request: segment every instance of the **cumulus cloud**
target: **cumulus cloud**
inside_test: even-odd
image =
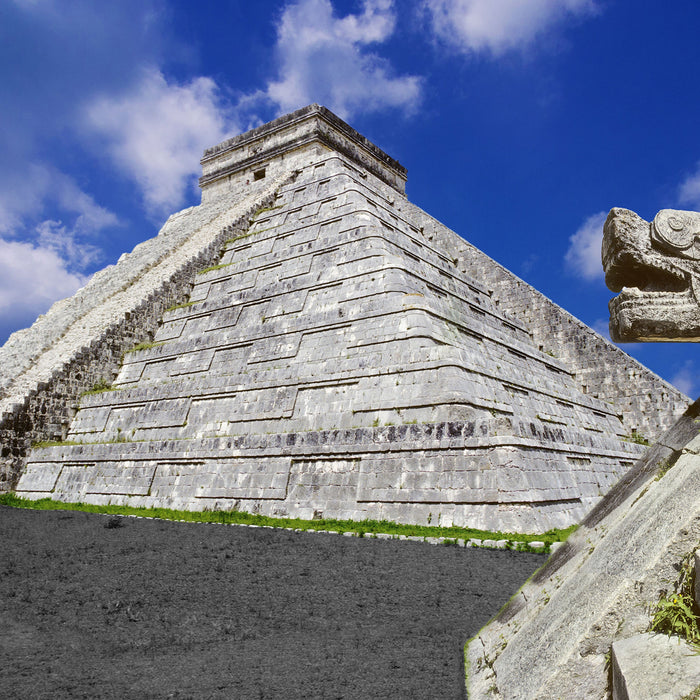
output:
[[[676,387],[682,392],[687,395],[693,397],[698,390],[698,377],[692,360],[687,360],[678,372],[672,377],[671,382]]]
[[[39,249],[50,251],[59,256],[63,263],[77,270],[83,270],[100,260],[102,253],[100,248],[92,243],[81,238],[79,230],[79,225],[69,226],[58,220],[47,219],[36,226],[37,240],[37,245]]]
[[[87,277],[79,273],[70,271],[68,262],[53,247],[42,247],[26,241],[13,241],[0,239],[0,315],[5,323],[26,323],[47,310],[55,300],[71,295],[86,282]]]
[[[486,52],[496,56],[511,50],[528,46],[539,36],[558,23],[574,16],[581,16],[597,12],[595,0],[424,0],[423,6],[429,17],[433,31],[437,38],[465,53]]]
[[[22,226],[24,219],[34,212],[43,210],[46,205],[46,199],[52,187],[51,174],[51,169],[41,164],[31,163],[25,166],[21,173],[0,173],[0,233],[8,233]]]
[[[168,81],[158,69],[151,68],[145,71],[140,81],[125,94],[104,96],[93,100],[86,109],[86,123],[102,138],[110,155],[121,171],[137,182],[142,190],[145,204],[151,215],[163,215],[182,203],[188,185],[193,183],[199,173],[199,160],[204,149],[222,140],[230,130],[237,129],[229,120],[230,115],[220,96],[216,83],[210,78],[200,77],[181,85]]]
[[[53,260],[59,280],[64,279],[68,270],[81,271],[100,259],[101,251],[95,244],[99,233],[106,228],[117,226],[121,223],[114,213],[97,204],[91,196],[83,191],[72,178],[50,166],[42,163],[30,163],[14,183],[4,183],[0,191],[0,233],[4,236],[0,240],[7,246],[21,238],[25,241],[31,260],[40,257],[43,271]],[[17,302],[21,304],[25,293],[21,285],[16,287]],[[12,260],[19,260],[19,248],[11,247],[5,249],[12,254]],[[52,211],[52,217],[46,218],[46,210]],[[30,275],[34,274],[30,266],[26,269]],[[40,256],[41,251],[47,255]]]
[[[699,163],[695,173],[687,177],[680,186],[679,193],[679,199],[682,204],[690,206],[697,209],[700,208],[700,163]]]
[[[387,108],[397,108],[410,112],[417,107],[421,96],[421,78],[414,76],[395,76],[389,62],[365,48],[369,45],[385,41],[394,33],[395,19],[392,0],[364,0],[361,13],[337,18],[330,0],[299,0],[286,6],[277,28],[277,43],[275,49],[279,76],[269,83],[263,96],[276,104],[280,113],[287,112],[312,102],[324,104],[346,119],[359,112],[375,111]]]
[[[103,257],[98,243],[101,230],[121,224],[115,214],[98,205],[91,196],[83,191],[71,177],[44,163],[29,163],[9,181],[0,182],[0,291],[0,335],[10,329],[30,323],[39,313],[43,313],[56,299],[71,295],[86,282],[85,270]]]
[[[570,243],[565,256],[565,263],[569,270],[582,279],[592,281],[603,277],[603,270],[601,260],[601,251],[603,228],[607,214],[603,211],[589,217],[584,223],[569,239]]]
[[[421,78],[414,76],[395,76],[388,61],[367,50],[368,46],[386,41],[395,31],[393,0],[364,0],[361,12],[337,18],[331,0],[297,0],[286,5],[278,23],[275,49],[276,75],[262,90],[244,96],[234,105],[225,100],[215,82],[209,77],[198,77],[185,84],[169,81],[158,68],[151,67],[128,89],[118,94],[112,92],[90,100],[84,111],[85,122],[122,173],[139,185],[147,211],[154,216],[164,215],[183,203],[188,186],[195,184],[199,171],[199,160],[204,149],[241,130],[242,125],[260,123],[256,110],[273,106],[278,113],[288,112],[311,102],[320,102],[346,118],[360,111],[367,112],[387,108],[414,109],[420,100]]]
[[[105,228],[118,225],[119,221],[115,214],[95,202],[92,196],[80,189],[73,179],[60,173],[56,173],[51,181],[57,203],[61,209],[77,215],[73,228],[76,234],[93,235]]]
[[[46,209],[50,207],[75,216],[73,227],[77,234],[92,235],[107,227],[118,225],[118,220],[115,214],[97,204],[92,196],[83,191],[71,177],[51,166],[40,162],[33,162],[25,165],[20,172],[16,171],[4,177],[0,177],[0,233],[12,234],[26,226],[28,219],[38,220]]]

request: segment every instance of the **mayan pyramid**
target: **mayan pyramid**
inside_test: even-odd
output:
[[[202,204],[172,216],[158,235],[101,273],[73,298],[57,304],[31,328],[13,336],[0,353],[3,422],[0,433],[11,449],[17,494],[24,497],[195,509],[237,509],[275,516],[363,518],[537,532],[578,522],[644,450],[637,435],[655,436],[688,405],[681,394],[408,201],[404,192],[406,169],[323,107],[312,105],[208,149],[202,160]],[[26,459],[15,453],[30,437],[60,437],[61,443],[34,448]],[[77,396],[77,388],[89,389],[98,377],[111,383],[110,389]]]

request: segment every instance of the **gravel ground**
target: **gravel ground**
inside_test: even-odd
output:
[[[263,529],[110,517],[74,512],[27,511],[0,506],[0,697],[21,699],[124,698],[361,699],[464,698],[462,650],[465,641],[482,627],[546,558],[542,555]]]

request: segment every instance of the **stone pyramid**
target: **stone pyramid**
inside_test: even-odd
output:
[[[49,385],[38,381],[41,359],[80,326],[85,330],[93,356],[106,332],[131,341],[110,390],[85,394],[58,444],[33,449],[15,490],[23,497],[196,509],[238,509],[276,516],[362,518],[536,532],[577,523],[642,452],[635,430],[660,431],[687,405],[687,399],[406,200],[405,169],[326,109],[313,105],[211,148],[203,157],[203,204],[172,217],[155,240],[145,243],[92,283],[96,293],[129,277],[109,299],[96,300],[86,313],[59,311],[69,317],[59,339],[41,337],[45,346],[17,372],[30,399]],[[139,286],[106,321],[89,319],[126,292]],[[610,385],[611,369],[637,381],[632,394]],[[538,317],[520,319],[505,307],[511,295]],[[141,338],[153,328],[152,342],[133,347],[145,298]],[[90,362],[85,357],[56,375],[65,379]],[[86,376],[115,367],[115,351]],[[33,328],[7,345],[19,349],[31,342]],[[159,294],[173,306],[151,309]]]

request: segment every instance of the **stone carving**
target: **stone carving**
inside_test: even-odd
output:
[[[607,287],[620,294],[610,301],[610,337],[617,342],[683,341],[700,342],[700,213],[667,209],[661,210],[650,224],[632,211],[614,208],[605,222],[602,255]]]
[[[467,643],[465,658],[468,697],[531,700],[554,697],[572,700],[582,698],[694,697],[700,675],[700,665],[685,639],[650,634],[650,616],[662,591],[668,591],[683,558],[696,549],[700,533],[700,399],[639,460],[582,521],[579,529],[520,590],[488,625]],[[627,209],[612,209],[605,224],[602,255],[608,288],[622,293],[610,302],[612,339],[620,341],[700,340],[700,306],[697,293],[700,267],[700,213],[664,209],[649,223]],[[700,555],[694,554],[697,578]]]

